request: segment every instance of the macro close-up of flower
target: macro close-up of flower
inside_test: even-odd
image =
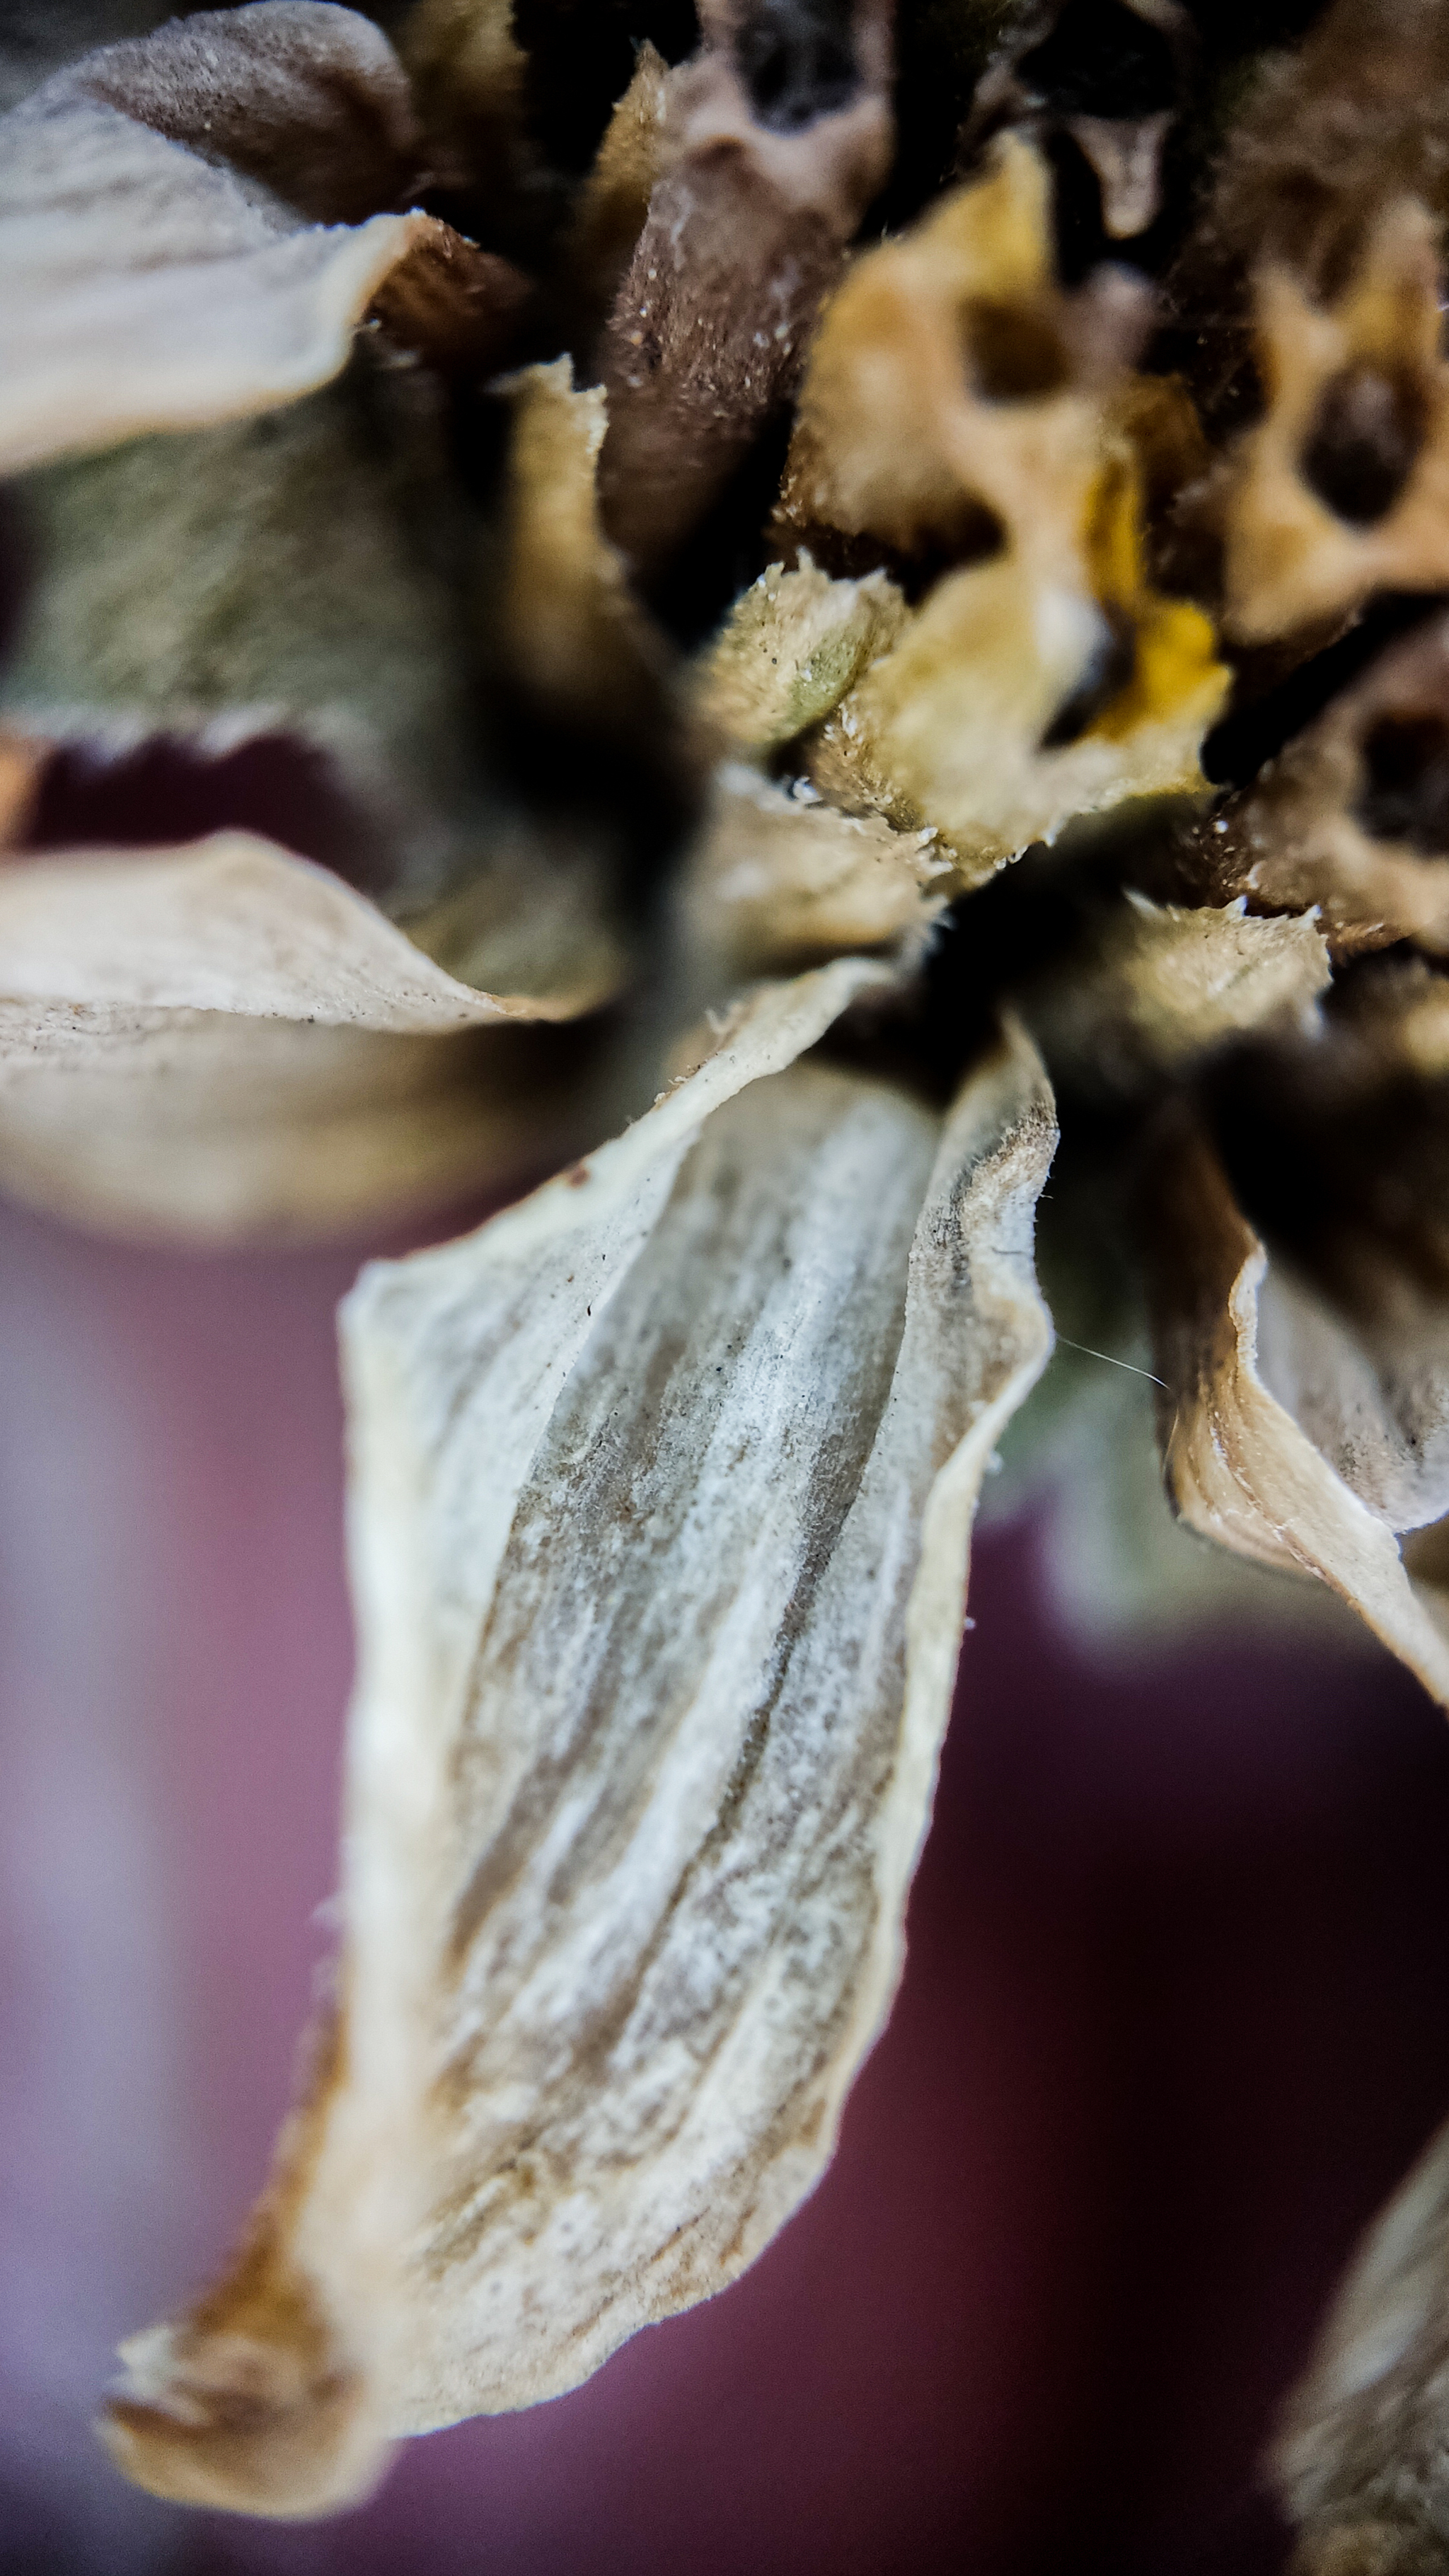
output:
[[[1255,1626],[1375,1692],[1449,1697],[1449,0],[419,0],[371,9],[265,0],[173,18],[140,0],[0,9],[0,1184],[22,1245],[104,1243],[108,1259],[366,1258],[340,1310],[348,1568],[356,1641],[330,1939],[264,2193],[209,2288],[127,2339],[98,2427],[115,2470],[169,2504],[284,2522],[322,2520],[372,2496],[399,2440],[577,2390],[637,2331],[705,2302],[749,2269],[826,2175],[854,2081],[891,2015],[964,1637],[973,1528],[1042,1509],[1061,1618],[1233,1640]],[[1257,2439],[1299,2576],[1421,2576],[1449,2565],[1449,2128],[1361,2240]]]

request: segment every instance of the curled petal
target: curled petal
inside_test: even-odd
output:
[[[845,815],[817,798],[801,800],[742,765],[727,764],[717,773],[704,824],[685,872],[682,898],[690,939],[716,966],[719,981],[726,986],[755,975],[802,967],[839,952],[920,940],[940,911],[955,872],[936,852],[933,833],[896,833],[880,817]]]
[[[416,140],[404,77],[382,34],[357,14],[313,0],[268,0],[175,23],[151,37],[111,47],[57,76],[0,123],[0,468],[8,473],[51,456],[103,447],[150,430],[198,426],[286,404],[340,373],[358,325],[391,271],[438,230],[424,216],[370,211],[404,202],[416,169]]]
[[[1048,1092],[1026,1041],[1009,1035],[980,1060],[945,1118],[890,1086],[799,1056],[879,970],[854,963],[763,993],[707,1063],[618,1141],[464,1243],[364,1275],[344,1328],[357,1472],[351,1543],[363,1638],[347,1801],[343,2034],[237,2269],[188,2317],[141,2340],[133,2385],[110,2406],[107,2435],[127,2470],[161,2492],[273,2511],[322,2511],[356,2491],[367,2432],[407,2432],[570,2388],[636,2328],[722,2288],[763,2248],[829,2162],[846,2087],[888,2009],[957,1655],[972,1512],[994,1440],[1044,1362],[1051,1334],[1031,1270],[1032,1215],[1055,1140]]]
[[[1312,1433],[1335,1445],[1340,1465],[1365,1454],[1365,1417],[1380,1436],[1366,1444],[1374,1463],[1361,1479],[1371,1492],[1394,1438],[1382,1419],[1389,1406],[1369,1364],[1347,1375],[1342,1335],[1334,1346],[1329,1317],[1311,1338],[1270,1272],[1268,1253],[1239,1210],[1215,1150],[1202,1133],[1174,1122],[1154,1163],[1146,1218],[1154,1310],[1154,1366],[1165,1388],[1157,1406],[1165,1475],[1171,1500],[1189,1527],[1262,1564],[1306,1572],[1330,1584],[1439,1700],[1449,1705],[1449,1622],[1436,1584],[1414,1582],[1388,1520],[1345,1481]],[[1306,1384],[1315,1398],[1299,1420],[1289,1405]],[[1436,1371],[1434,1403],[1441,1416],[1449,1412],[1449,1380],[1440,1393]],[[1273,1324],[1272,1389],[1268,1373],[1269,1315]],[[1334,1425],[1348,1434],[1333,1442]]]
[[[203,1235],[314,1234],[427,1205],[534,1162],[560,1132],[562,1075],[526,1036],[527,1025],[577,1017],[603,998],[596,984],[532,995],[485,993],[450,976],[337,877],[247,835],[222,834],[189,848],[48,856],[0,865],[0,1177],[18,1193],[91,1221]]]
[[[896,639],[905,614],[901,594],[881,571],[857,581],[831,579],[808,561],[792,571],[773,564],[737,599],[718,634],[700,655],[694,677],[694,703],[705,724],[731,744],[753,753],[772,751],[806,732],[829,714],[868,665]]]

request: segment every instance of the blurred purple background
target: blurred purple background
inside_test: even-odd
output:
[[[1416,1688],[1384,1660],[1297,1641],[1127,1650],[1077,1647],[1053,1628],[1031,1528],[995,1532],[978,1549],[970,1636],[933,1834],[912,1903],[910,1967],[895,2015],[848,2108],[839,2160],[816,2197],[747,2280],[701,2312],[643,2334],[575,2396],[411,2445],[376,2503],[334,2526],[270,2528],[175,2512],[128,2491],[91,2444],[86,2422],[117,2336],[165,2311],[217,2261],[262,2175],[325,1930],[350,1638],[342,1572],[339,1410],[331,1316],[352,1256],[194,1259],[99,1245],[13,1210],[0,1212],[0,1691],[4,1918],[0,2562],[8,2575],[593,2576],[686,2568],[696,2575],[1248,2576],[1282,2566],[1285,2541],[1256,2483],[1271,2416],[1353,2237],[1449,2104],[1449,1735]]]

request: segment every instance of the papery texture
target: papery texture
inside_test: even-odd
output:
[[[1201,1534],[1262,1563],[1306,1572],[1330,1584],[1441,1701],[1449,1705],[1449,1621],[1437,1583],[1413,1580],[1395,1536],[1417,1517],[1390,1473],[1396,1454],[1402,1480],[1406,1447],[1420,1456],[1435,1416],[1449,1416],[1449,1381],[1435,1367],[1404,1385],[1410,1420],[1395,1423],[1393,1377],[1384,1384],[1365,1350],[1306,1282],[1275,1277],[1267,1251],[1237,1206],[1216,1152],[1205,1136],[1176,1120],[1153,1167],[1145,1204],[1154,1322],[1154,1366],[1163,1384],[1157,1414],[1168,1492],[1181,1517]],[[1443,1483],[1443,1431],[1438,1429],[1427,1464]],[[1444,1508],[1448,1486],[1423,1509],[1427,1521]]]
[[[383,35],[364,18],[317,0],[269,0],[176,23],[154,36],[107,49],[48,83],[0,126],[0,468],[9,472],[60,453],[99,448],[152,429],[193,427],[289,402],[342,370],[357,326],[391,269],[437,230],[424,216],[373,210],[407,204],[418,169],[418,137],[404,76]]]
[[[559,1120],[558,1082],[536,1051],[506,1042],[505,1027],[571,1018],[602,998],[597,986],[497,997],[452,978],[337,877],[258,840],[232,833],[186,849],[48,855],[0,864],[0,1173],[21,1194],[95,1221],[210,1235],[316,1232],[390,1210],[414,1209],[527,1163]]]
[[[357,1473],[352,1556],[364,1631],[345,1838],[343,2032],[236,2270],[190,2318],[138,2341],[133,2388],[111,2404],[108,2436],[130,2472],[167,2493],[269,2511],[322,2511],[356,2488],[368,2440],[571,2387],[637,2326],[718,2290],[762,2248],[828,2162],[845,2087],[883,2019],[900,1968],[902,1908],[926,1818],[959,1643],[970,1521],[993,1442],[1043,1364],[1051,1332],[1031,1272],[1032,1217],[1055,1139],[1045,1078],[1019,1036],[989,1048],[944,1117],[886,1083],[797,1057],[880,970],[857,963],[764,992],[705,1065],[623,1138],[463,1244],[364,1276],[345,1327]]]

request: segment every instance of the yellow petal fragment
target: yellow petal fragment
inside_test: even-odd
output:
[[[1201,1132],[1176,1126],[1155,1164],[1148,1218],[1153,1275],[1154,1367],[1165,1386],[1158,1417],[1168,1492],[1181,1518],[1200,1533],[1257,1562],[1312,1574],[1330,1585],[1441,1702],[1449,1705],[1449,1619],[1433,1588],[1413,1582],[1388,1522],[1351,1490],[1266,1379],[1260,1351],[1260,1310],[1269,1273],[1268,1253],[1238,1209],[1214,1149]]]
[[[906,622],[898,642],[870,668],[822,729],[810,759],[809,776],[834,801],[876,808],[902,829],[934,825],[968,885],[982,882],[1034,840],[1051,840],[1068,822],[1137,797],[1204,793],[1199,747],[1227,692],[1229,674],[1215,658],[1211,626],[1199,610],[1137,591],[1127,612],[1104,579],[1104,605],[1087,590],[1034,580],[1027,566],[1009,554],[947,576]]]
[[[192,428],[285,405],[340,373],[356,329],[388,274],[436,229],[425,216],[381,212],[358,224],[309,220],[317,205],[394,202],[414,138],[405,81],[383,36],[359,16],[299,0],[266,3],[192,19],[100,53],[48,83],[0,122],[0,473],[164,429]],[[327,119],[337,119],[344,149],[334,153]]]
[[[668,66],[648,38],[639,48],[632,80],[616,107],[580,193],[565,264],[567,290],[605,308],[619,286],[647,217],[649,202],[663,163]]]
[[[365,2438],[527,2403],[577,2384],[637,2327],[712,2294],[751,2262],[825,2169],[848,2084],[888,2010],[959,1645],[971,1516],[995,1439],[1044,1363],[1051,1332],[1031,1270],[1032,1215],[1055,1140],[1048,1092],[1030,1047],[1010,1036],[979,1061],[945,1119],[892,1087],[797,1057],[877,971],[857,963],[764,993],[700,1070],[615,1143],[463,1244],[365,1273],[344,1326],[357,1470],[351,1545],[363,1640],[347,1789],[345,2047],[264,2217],[266,2302],[253,2249],[191,2316],[143,2340],[137,2382],[108,2417],[122,2465],[154,2489],[276,2512],[318,2512],[358,2492]]]
[[[1438,225],[1419,202],[1401,198],[1380,216],[1352,278],[1334,303],[1317,305],[1288,267],[1268,266],[1256,279],[1257,347],[1267,400],[1266,416],[1243,440],[1228,477],[1224,503],[1226,631],[1246,644],[1289,635],[1351,612],[1375,589],[1435,589],[1449,582],[1449,373],[1440,351]]]

